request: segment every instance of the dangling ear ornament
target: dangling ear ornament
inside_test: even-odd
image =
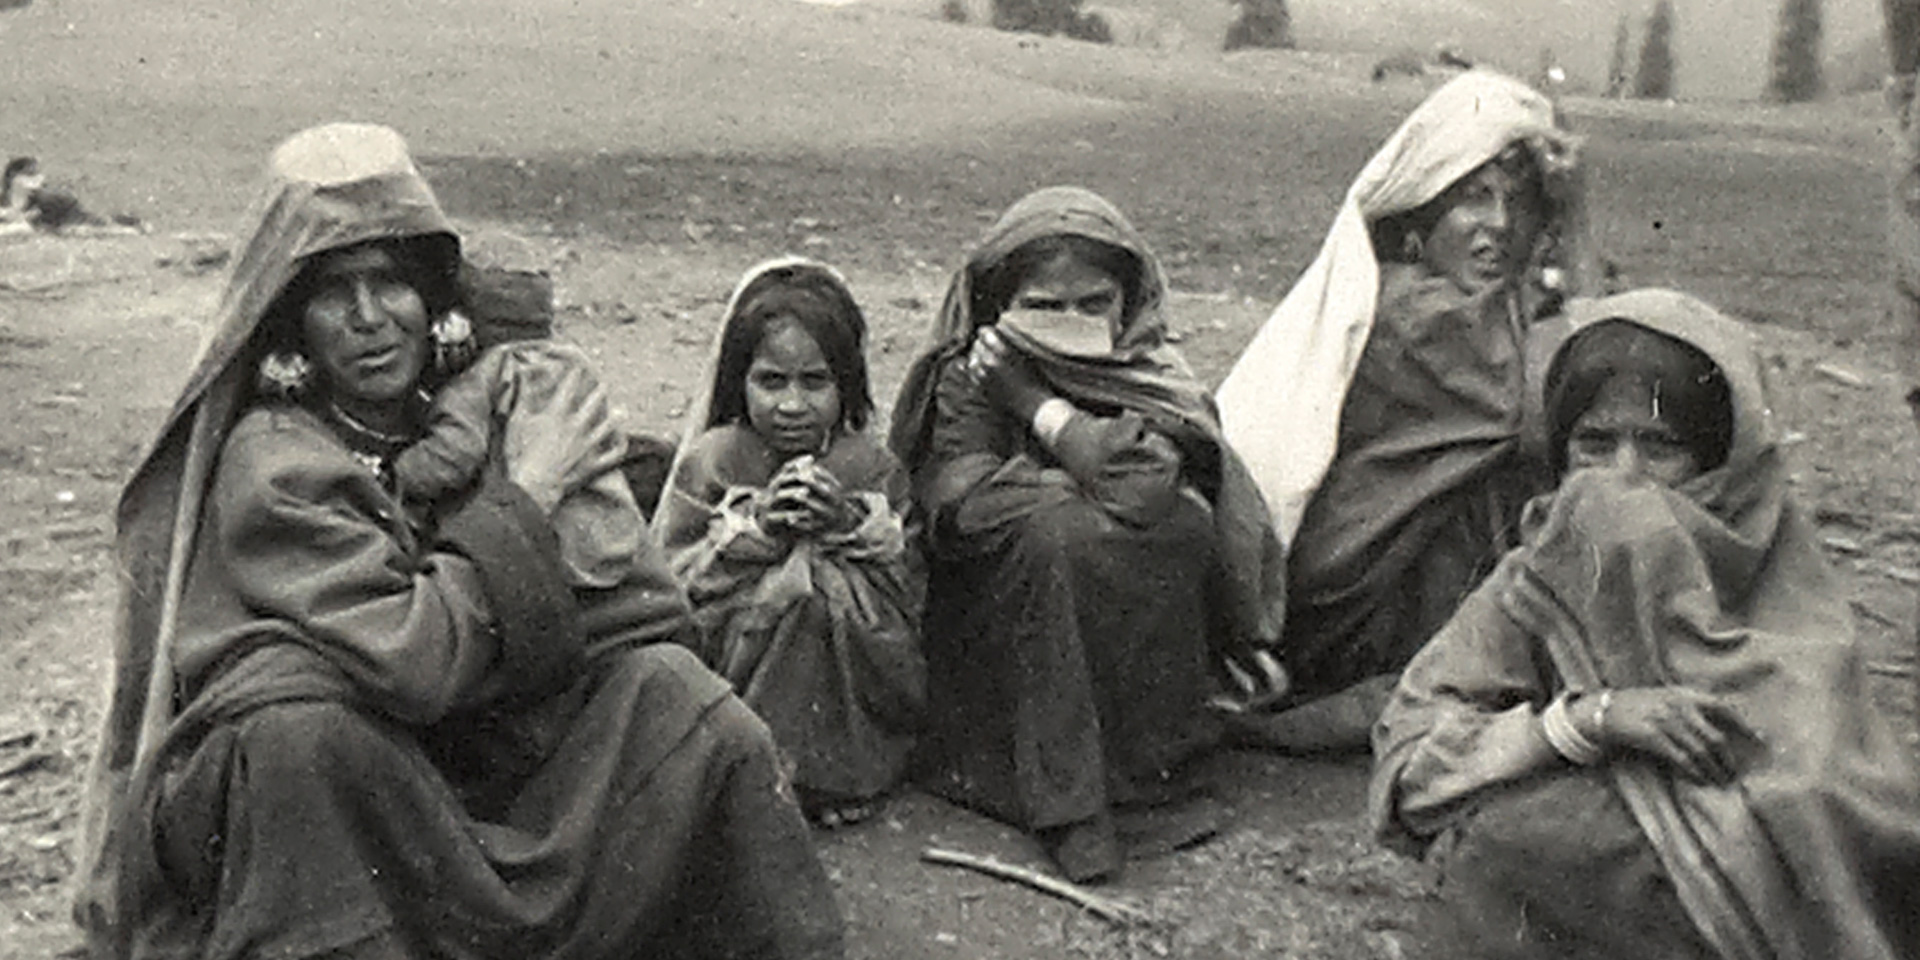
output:
[[[298,400],[310,386],[314,375],[313,364],[304,354],[294,351],[276,351],[262,358],[257,371],[256,387],[261,394],[283,400],[291,401]]]
[[[430,332],[434,347],[436,369],[450,374],[458,371],[470,363],[477,351],[472,322],[458,310],[451,310],[434,322]]]

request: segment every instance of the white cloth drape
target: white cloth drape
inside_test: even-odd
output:
[[[1514,79],[1474,69],[1440,87],[1410,115],[1365,166],[1347,194],[1319,254],[1242,353],[1216,393],[1224,434],[1245,461],[1270,506],[1281,541],[1290,545],[1307,504],[1335,457],[1340,415],[1347,390],[1372,329],[1380,276],[1368,226],[1375,220],[1420,207],[1519,139],[1561,143],[1550,100]]]

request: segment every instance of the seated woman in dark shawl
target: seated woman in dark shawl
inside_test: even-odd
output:
[[[1528,507],[1524,546],[1511,552],[1405,671],[1375,731],[1376,765],[1369,804],[1376,829],[1389,845],[1416,852],[1438,837],[1450,928],[1436,939],[1470,957],[1825,958],[1876,960],[1920,956],[1920,787],[1911,759],[1872,703],[1845,593],[1826,566],[1809,520],[1791,496],[1750,336],[1744,328],[1686,295],[1650,289],[1579,304],[1545,382],[1547,424],[1561,487]]]
[[[1247,458],[1274,512],[1288,550],[1289,604],[1281,657],[1293,684],[1289,702],[1298,705],[1363,683],[1350,696],[1276,718],[1258,728],[1276,745],[1364,748],[1368,727],[1395,675],[1511,545],[1520,508],[1543,484],[1521,443],[1526,327],[1556,301],[1576,245],[1562,242],[1575,231],[1578,208],[1570,145],[1545,98],[1513,79],[1473,70],[1446,84],[1411,115],[1361,172],[1318,257],[1241,356],[1217,393],[1227,437]]]
[[[1106,878],[1121,866],[1114,817],[1181,798],[1181,768],[1216,742],[1218,724],[1206,706],[1228,664],[1251,692],[1278,680],[1263,647],[1275,638],[1283,596],[1278,544],[1251,478],[1221,439],[1208,397],[1165,339],[1164,280],[1145,243],[1115,208],[1088,191],[1060,186],[1033,193],[1008,210],[956,275],[941,312],[933,349],[912,367],[896,410],[893,444],[911,473],[926,525],[930,578],[925,637],[929,676],[929,728],[924,739],[932,790],[1036,833],[1066,874],[1076,879]]]
[[[214,339],[120,503],[120,555],[128,577],[112,701],[94,775],[79,918],[100,957],[297,958],[747,956],[839,957],[840,918],[766,727],[684,648],[663,643],[686,626],[687,602],[644,539],[619,582],[575,589],[549,510],[493,463],[472,487],[416,520],[402,507],[393,460],[425,432],[430,390],[452,373],[439,362],[454,308],[475,300],[458,284],[459,243],[397,134],[382,127],[336,124],[299,133],[274,152],[255,227],[234,266]],[[512,470],[541,489],[561,490],[572,458],[519,457]],[[590,416],[569,428],[552,409],[543,420],[593,452],[611,426]]]

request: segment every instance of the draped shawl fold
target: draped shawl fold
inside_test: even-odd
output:
[[[172,666],[163,647],[178,586],[216,454],[239,413],[254,376],[250,344],[270,305],[297,273],[304,257],[372,240],[429,236],[444,244],[448,263],[458,256],[458,241],[431,191],[396,134],[377,126],[339,124],[312,130],[281,145],[268,161],[266,185],[247,218],[257,226],[236,258],[203,354],[153,443],[124,488],[117,509],[116,555],[122,583],[108,710],[89,781],[79,876],[92,892],[82,892],[81,913],[104,908],[95,898],[113,879],[97,873],[112,868],[102,859],[111,813],[120,806],[137,761],[154,746],[174,713]],[[360,161],[349,168],[313,160],[350,153]],[[315,150],[318,139],[351,147]]]
[[[746,502],[763,489],[784,463],[746,426],[715,423],[711,409],[726,325],[737,315],[745,290],[757,279],[775,270],[819,275],[853,299],[844,278],[824,263],[792,256],[762,263],[747,272],[728,300],[699,405],[680,444],[653,523],[653,532],[690,594],[704,635],[698,652],[767,722],[795,766],[794,783],[802,789],[842,798],[876,795],[898,780],[926,703],[926,669],[918,641],[926,580],[904,524],[910,494],[905,474],[895,457],[867,432],[837,433],[817,459],[863,507],[865,518],[854,528],[789,542],[767,535],[751,517]]]
[[[117,915],[128,894],[125,858],[114,853],[134,846],[126,837],[142,830],[132,790],[164,740],[194,718],[182,718],[173,657],[175,627],[194,543],[205,542],[203,509],[219,455],[249,402],[257,364],[269,338],[260,331],[269,311],[307,257],[369,241],[401,239],[435,246],[430,261],[447,269],[460,308],[477,321],[480,344],[546,333],[550,288],[541,277],[462,265],[460,243],[398,133],[380,126],[336,123],[303,131],[280,145],[268,160],[266,186],[251,210],[252,232],[237,256],[203,353],[157,437],[121,493],[116,547],[121,593],[108,710],[88,785],[76,918],[90,932],[117,930],[129,919]],[[685,599],[663,566],[642,550],[626,579],[614,587],[582,591],[586,609],[572,626],[584,636],[625,643],[654,638],[684,621]],[[568,625],[540,623],[542,633],[560,636]],[[544,529],[550,519],[536,515],[529,529]],[[548,413],[542,424],[563,423],[559,413]],[[497,616],[512,605],[495,596]],[[505,551],[509,543],[482,544]]]
[[[1140,262],[1139,297],[1133,313],[1107,357],[1083,358],[1059,354],[1014,331],[1005,331],[1006,341],[1028,358],[1052,391],[1077,404],[1136,412],[1151,421],[1179,425],[1200,439],[1204,462],[1196,465],[1202,491],[1212,507],[1213,527],[1223,563],[1222,586],[1238,646],[1267,647],[1277,641],[1285,614],[1284,555],[1265,504],[1250,472],[1223,435],[1215,405],[1166,336],[1166,282],[1160,265],[1137,230],[1107,200],[1079,187],[1050,187],[1028,195],[1005,212],[953,278],[933,332],[933,346],[910,367],[893,414],[891,446],[914,477],[917,501],[927,503],[936,479],[930,460],[935,388],[941,368],[969,349],[974,329],[985,319],[972,315],[973,289],[998,262],[1026,243],[1050,235],[1079,235],[1124,249]]]
[[[1625,319],[1699,347],[1724,371],[1736,409],[1728,462],[1674,489],[1625,482],[1608,472],[1580,471],[1529,507],[1525,545],[1511,554],[1411,666],[1376,732],[1377,766],[1372,797],[1375,819],[1389,839],[1416,840],[1441,828],[1498,779],[1484,769],[1499,763],[1485,734],[1517,699],[1539,706],[1558,689],[1586,690],[1679,684],[1716,693],[1755,732],[1730,786],[1693,782],[1647,760],[1610,759],[1605,771],[1657,854],[1689,915],[1706,940],[1728,960],[1824,956],[1861,960],[1920,956],[1920,894],[1911,880],[1920,863],[1920,785],[1910,759],[1872,703],[1846,597],[1824,562],[1812,525],[1792,497],[1749,333],[1690,296],[1650,289],[1575,305],[1568,332],[1602,320]],[[1510,688],[1530,660],[1551,669],[1538,689]],[[1402,811],[1410,800],[1429,812],[1441,822],[1409,824]]]
[[[1532,146],[1544,170],[1565,165],[1572,144],[1556,125],[1550,100],[1515,80],[1484,70],[1465,72],[1436,91],[1410,115],[1365,166],[1350,188],[1318,255],[1247,346],[1216,392],[1223,434],[1241,454],[1272,511],[1279,536],[1290,548],[1308,503],[1335,457],[1343,403],[1373,326],[1380,285],[1380,265],[1373,247],[1369,226],[1381,218],[1416,209],[1442,194],[1450,185],[1517,142]],[[1428,448],[1445,449],[1454,438],[1438,434],[1424,439]]]

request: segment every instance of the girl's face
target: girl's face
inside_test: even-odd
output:
[[[1518,280],[1531,255],[1533,245],[1544,224],[1543,204],[1533,183],[1495,162],[1488,162],[1449,187],[1438,200],[1443,211],[1421,244],[1421,260],[1432,274],[1448,279],[1467,294],[1477,293],[1491,285]]]
[[[317,285],[302,311],[302,331],[307,352],[323,375],[334,401],[349,409],[368,413],[405,399],[415,387],[426,365],[429,325],[425,303],[418,291],[400,276],[400,266],[390,251],[377,246],[362,246],[320,254],[316,267]]]
[[[1603,385],[1591,406],[1573,424],[1567,444],[1567,469],[1602,469],[1615,471],[1630,479],[1674,488],[1702,473],[1698,455],[1663,414],[1656,385],[1644,376],[1616,376]]]
[[[775,452],[787,457],[821,451],[841,418],[841,399],[837,380],[818,342],[797,322],[789,318],[777,318],[769,322],[746,371],[745,400],[750,426]]]
[[[1064,254],[1041,264],[1016,290],[999,322],[1025,327],[1046,341],[1058,341],[1072,353],[1103,353],[1111,349],[1120,332],[1125,306],[1125,293],[1119,280],[1104,270]]]

